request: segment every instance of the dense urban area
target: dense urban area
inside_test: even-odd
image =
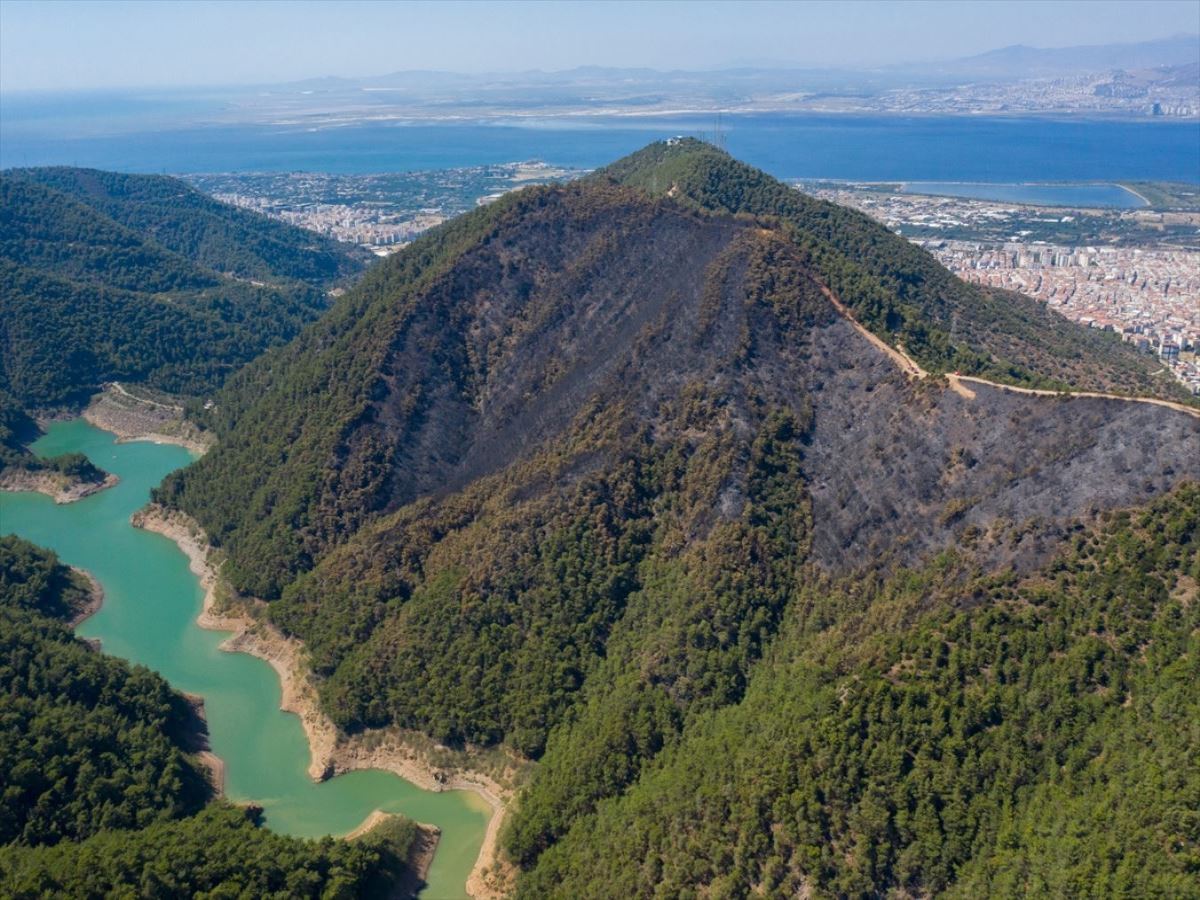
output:
[[[908,193],[904,184],[804,184],[800,188],[821,198],[860,209],[931,252],[944,265],[967,282],[1015,290],[1043,301],[1067,318],[1092,327],[1113,331],[1145,352],[1158,354],[1164,363],[1191,391],[1200,393],[1200,206],[1200,189],[1182,185],[1137,185],[1130,188],[1147,201],[1142,208],[1121,210],[1056,207]]]
[[[983,81],[949,87],[910,87],[888,90],[861,102],[862,111],[931,114],[1040,114],[1066,111],[1096,114],[1194,118],[1200,114],[1200,103],[1197,99],[1194,67],[1179,66],[1131,71],[1120,70],[1013,81]],[[845,110],[850,102],[849,98],[839,98],[838,106],[822,106],[815,99],[808,104],[814,108]]]
[[[1019,291],[1043,301],[1066,317],[1091,327],[1114,331],[1146,353],[1155,354],[1190,389],[1200,394],[1200,187],[1149,182],[1105,187],[1136,199],[1134,208],[1045,205],[920,194],[921,185],[805,182],[796,187],[812,195],[861,210],[923,247],[965,281]],[[366,246],[378,255],[389,255],[425,230],[516,187],[575,178],[582,172],[533,161],[421,172],[358,175],[311,173],[215,174],[187,176],[194,185],[218,198],[343,241]],[[1012,186],[1034,196],[1039,186]],[[1090,185],[1074,191],[1087,198]]]
[[[353,175],[318,173],[205,174],[186,176],[193,185],[219,199],[317,232],[337,240],[366,246],[378,255],[388,255],[422,232],[516,187],[571,178],[580,173],[535,161],[488,166],[457,168],[420,172]]]

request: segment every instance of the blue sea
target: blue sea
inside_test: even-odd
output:
[[[136,130],[138,110],[120,109],[124,130],[116,134],[85,128],[79,108],[44,110],[25,100],[0,115],[0,167],[66,164],[136,172],[316,171],[347,174],[410,171],[538,159],[552,164],[588,168],[603,165],[656,139],[683,134],[704,136],[714,130],[711,117],[689,115],[639,118],[529,119],[450,123],[373,123],[321,128],[234,124]],[[1067,181],[1164,180],[1200,182],[1200,125],[1194,122],[774,114],[726,115],[721,123],[729,152],[782,178],[1012,183]],[[102,108],[91,109],[89,122],[103,121]]]

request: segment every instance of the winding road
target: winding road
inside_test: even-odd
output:
[[[1010,392],[1036,396],[1066,398],[1096,398],[1148,404],[1164,407],[1200,419],[1200,409],[1177,402],[1149,397],[1137,397],[1093,391],[1063,391],[1027,388],[1005,384],[978,377],[947,373],[945,377],[951,389],[966,399],[974,399],[977,394],[966,385],[972,383]],[[843,302],[826,285],[816,282],[822,293],[865,339],[888,356],[909,377],[919,380],[931,377],[931,373],[925,370],[900,347],[892,346],[864,327]]]

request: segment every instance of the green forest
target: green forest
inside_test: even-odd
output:
[[[216,800],[206,774],[188,750],[196,724],[192,706],[153,672],[105,655],[73,636],[67,623],[90,603],[89,585],[48,552],[13,536],[0,537],[0,895],[13,898],[147,896],[278,897],[346,898],[384,894],[402,874],[416,831],[412,823],[400,821],[360,841],[307,841],[276,835],[258,826],[258,812]]]
[[[352,281],[367,265],[360,250],[209,199],[176,179],[57,168],[9,170],[0,175],[0,423],[1,465],[44,466],[22,451],[17,417],[41,410],[78,409],[105,381],[126,380],[184,396],[210,395],[237,369],[269,348],[284,344],[329,306],[328,291]]]
[[[1061,556],[1030,577],[979,574],[965,557],[948,554],[919,569],[884,578],[840,579],[805,571],[775,639],[739,702],[695,717],[640,774],[582,807],[561,802],[580,795],[580,779],[597,770],[576,764],[612,752],[616,728],[629,732],[616,746],[628,746],[646,726],[616,717],[578,722],[557,731],[507,833],[507,845],[528,870],[517,894],[524,897],[829,896],[929,895],[950,896],[1200,896],[1200,738],[1193,724],[1200,718],[1200,489],[1192,483],[1141,512],[1113,514],[1099,528],[1078,530]]]

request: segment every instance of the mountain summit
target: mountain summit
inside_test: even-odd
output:
[[[889,713],[886,722],[922,722],[904,735],[862,724],[849,766],[886,754],[896,778],[847,770],[839,797],[818,772],[798,786],[767,773],[723,808],[715,796],[696,797],[695,832],[676,786],[683,747],[704,747],[698,779],[719,793],[719,767],[737,757],[717,723],[758,703],[764,742],[793,737],[814,754],[839,752],[827,739],[838,701],[857,704],[854,683],[896,690],[896,704],[929,703],[926,680],[901,697],[905,679],[942,672],[936,629],[962,648],[974,621],[990,641],[1033,632],[1023,584],[1087,568],[1084,552],[1126,554],[1132,541],[1156,541],[1148,523],[1118,538],[1102,530],[1105,513],[1162,498],[1153,515],[1170,526],[1174,560],[1193,552],[1185,482],[1200,479],[1199,420],[1188,406],[1110,396],[1164,390],[1137,355],[1020,297],[964,286],[922,251],[857,213],[808,198],[707,144],[683,139],[653,145],[577,183],[521,190],[443,226],[375,268],[300,338],[235,375],[207,415],[220,443],[203,460],[167,480],[156,499],[192,514],[228,556],[225,572],[237,590],[268,599],[271,620],[306,643],[327,710],[344,729],[400,725],[448,742],[501,743],[541,762],[505,840],[530,896],[580,896],[603,858],[628,861],[611,894],[629,896],[657,883],[741,896],[759,884],[781,891],[941,890],[971,861],[972,841],[991,840],[967,811],[950,823],[935,816],[950,801],[903,793],[933,790],[935,762],[918,755],[921,783],[906,780],[931,725],[923,714]],[[1001,690],[980,720],[952,726],[962,753],[1016,753],[1028,697]],[[970,775],[945,769],[958,803],[1002,803],[1000,782],[977,757]],[[1087,591],[1065,580],[1047,593],[1064,647],[1087,630],[1074,617]],[[1007,661],[971,657],[971,674],[936,689],[958,704]],[[1024,746],[1013,779],[1040,779],[1041,752]],[[1111,711],[1099,699],[1071,719],[1085,730]],[[883,842],[877,827],[893,832],[875,865],[855,842]],[[855,639],[862,629],[910,641],[885,647]],[[584,837],[593,828],[613,855],[597,858]],[[1150,601],[1138,614],[1153,628],[1160,608]],[[1000,622],[987,615],[1012,603],[1012,617]],[[648,823],[660,799],[663,830]],[[829,636],[827,659],[810,639]]]

